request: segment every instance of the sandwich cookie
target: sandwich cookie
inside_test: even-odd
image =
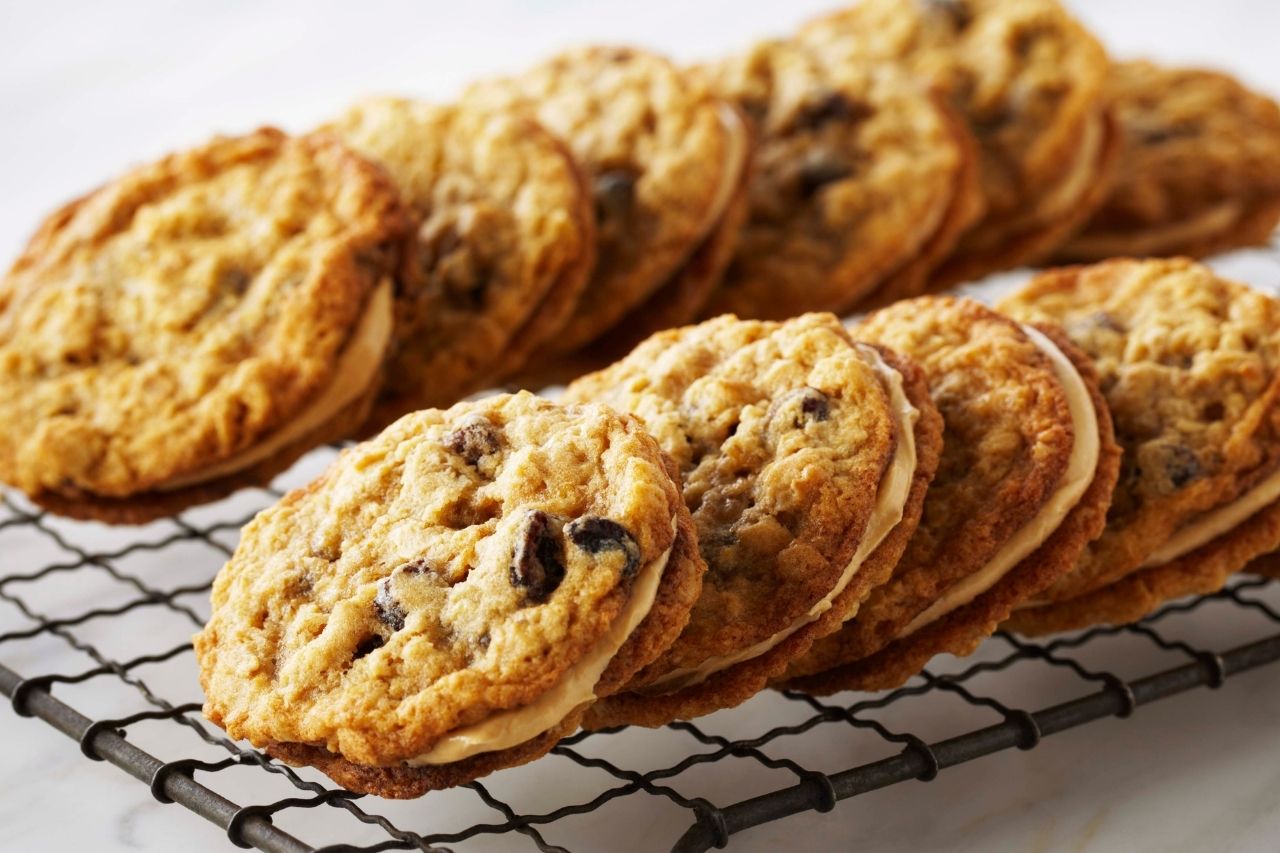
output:
[[[325,128],[388,171],[415,217],[415,231],[398,272],[403,294],[397,324],[397,342],[388,365],[387,378],[371,422],[376,428],[410,410],[449,405],[517,369],[568,320],[595,261],[594,217],[586,184],[565,146],[527,115],[509,110],[491,111],[469,102],[440,106],[393,98],[377,98],[359,103]]]
[[[215,141],[140,167],[54,213],[37,232],[0,285],[0,479],[57,513],[121,523],[141,523],[226,494],[242,486],[262,484],[316,444],[345,437],[363,420],[381,379],[382,364],[393,335],[393,266],[409,223],[395,188],[377,167],[325,136],[288,137],[272,128]]]
[[[718,93],[735,103],[750,117],[759,138],[757,166],[751,182],[749,215],[732,262],[704,311],[709,316],[730,311],[749,318],[781,319],[809,310],[848,311],[943,232],[953,233],[957,190],[963,185],[969,194],[963,208],[973,213],[973,187],[962,182],[970,153],[947,107],[901,72],[890,67],[827,69],[814,53],[795,43],[777,41],[760,44],[746,53],[707,69]]]
[[[564,52],[517,77],[473,84],[466,97],[488,104],[523,105],[566,143],[591,182],[598,236],[598,261],[594,273],[566,325],[558,331],[546,351],[556,354],[569,353],[597,339],[659,290],[669,286],[681,297],[680,314],[701,301],[720,270],[690,272],[687,268],[700,248],[730,238],[733,230],[717,231],[727,213],[732,213],[749,156],[750,137],[738,113],[712,95],[698,75],[683,72],[665,59],[633,48],[593,47]],[[721,251],[710,256],[714,261],[729,253]]]
[[[212,618],[195,640],[208,719],[285,761],[316,766],[347,789],[410,798],[539,757],[575,728],[584,708],[654,659],[684,627],[704,569],[691,538],[688,514],[662,452],[635,420],[594,405],[565,407],[522,393],[409,414],[376,437],[343,452],[323,476],[256,516],[214,584]]]
[[[583,725],[594,727],[630,724],[654,726],[736,705],[753,695],[822,634],[832,629],[865,592],[864,566],[904,519],[914,522],[917,458],[937,455],[937,414],[915,408],[907,393],[917,379],[894,369],[877,348],[855,345],[834,316],[814,314],[783,323],[744,321],[729,316],[653,336],[623,361],[571,384],[565,394],[570,401],[595,400],[636,415],[677,463],[708,571],[687,628],[669,649],[628,684],[625,691],[593,705]],[[923,422],[922,448],[915,445],[916,425]]]
[[[841,630],[821,640],[787,671],[782,686],[822,694],[848,689],[871,690],[898,687],[940,653],[970,654],[1016,606],[1071,570],[1085,544],[1102,530],[1120,459],[1109,418],[1087,360],[1053,327],[1022,326],[970,300],[924,297],[878,311],[852,330],[855,338],[890,347],[920,363],[946,426],[941,461],[925,499],[922,519],[889,581],[877,587]]]
[[[1280,306],[1275,299],[1228,280],[1187,259],[1123,261],[1045,272],[1000,307],[1023,320],[1058,322],[1095,364],[1125,454],[1106,530],[1082,555],[1075,569],[1014,616],[1009,625],[1030,634],[1139,618],[1169,598],[1214,590],[1254,557],[1280,547]]]
[[[1163,67],[1143,60],[1113,64],[1107,81],[1108,93],[1123,136],[1120,164],[1108,196],[1084,229],[1056,253],[1059,258],[1077,261],[1095,261],[1118,256],[1205,255],[1231,248],[1266,243],[1280,218],[1280,105],[1226,75],[1204,69]]]
[[[961,239],[954,255],[933,275],[931,284],[939,287],[977,278],[995,270],[1025,265],[1043,257],[1073,232],[1103,200],[1119,149],[1119,136],[1101,98],[1109,62],[1099,42],[1053,0],[866,0],[805,25],[798,38],[836,67],[857,67],[880,61],[898,64],[947,95],[966,119],[978,143],[986,216]]]

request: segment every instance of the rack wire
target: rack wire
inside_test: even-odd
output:
[[[1245,576],[1215,595],[1173,603],[1134,626],[1097,628],[1040,643],[1002,633],[991,639],[977,659],[957,662],[949,673],[932,666],[902,689],[881,695],[847,694],[821,699],[790,692],[759,697],[740,709],[714,716],[781,722],[753,733],[730,721],[731,736],[704,721],[678,722],[658,731],[616,729],[574,735],[559,744],[550,758],[473,783],[464,789],[427,795],[427,807],[392,815],[397,804],[343,791],[308,769],[293,769],[229,739],[202,720],[189,635],[202,624],[211,579],[231,550],[248,501],[264,507],[281,493],[275,489],[250,493],[129,534],[119,547],[88,548],[79,539],[109,537],[111,530],[52,517],[9,494],[0,503],[0,600],[15,608],[27,625],[11,628],[12,617],[0,623],[0,691],[19,715],[39,718],[75,740],[88,760],[109,762],[145,784],[159,802],[180,804],[225,830],[230,844],[280,853],[455,849],[507,835],[543,852],[574,849],[574,834],[561,827],[625,801],[633,819],[679,827],[669,809],[683,814],[684,834],[661,842],[683,852],[722,847],[741,830],[805,811],[830,811],[842,800],[907,780],[930,780],[946,768],[1008,748],[1032,749],[1045,737],[1105,717],[1127,717],[1150,702],[1200,686],[1219,687],[1230,675],[1280,659],[1280,613],[1266,600],[1276,585],[1265,579]],[[895,728],[893,710],[908,702],[936,702],[946,695],[997,719],[938,740]],[[770,747],[829,733],[832,726],[875,737],[862,753],[876,758],[846,769],[817,770]],[[764,791],[736,802],[716,802],[678,781],[706,768],[739,774],[743,763],[768,772]],[[1186,641],[1165,626],[1216,605],[1233,609],[1208,621],[1232,626],[1237,639],[1242,616],[1256,617],[1256,638],[1226,648]],[[1083,651],[1104,652],[1124,639],[1138,641],[1175,660],[1161,670],[1131,678],[1082,662]],[[1032,710],[1005,697],[1011,684],[1026,681],[1026,664],[1061,672],[1071,679],[1063,700]],[[282,826],[285,818],[318,810],[340,813],[348,823],[337,835],[302,839]],[[631,740],[669,760],[637,768],[610,754],[617,743]],[[124,688],[111,713],[78,710],[71,702],[99,694],[106,683]],[[452,798],[442,811],[456,815],[463,794],[474,801],[462,811],[468,825],[432,825],[430,800]],[[85,665],[35,672],[29,668],[58,646]],[[87,606],[65,601],[56,612],[35,600],[68,589],[83,591]],[[552,761],[559,799],[533,783]],[[522,784],[502,786],[518,796],[496,793],[503,775],[524,773]],[[22,674],[16,668],[20,648],[39,642]],[[147,646],[131,654],[113,651],[122,637]],[[308,462],[322,465],[331,452],[325,449]],[[166,737],[146,737],[160,724],[167,728]],[[195,581],[163,586],[175,574]],[[512,801],[538,787],[528,804]],[[170,618],[168,630],[157,628],[160,614]],[[569,770],[586,777],[566,785]],[[763,713],[752,704],[774,703]],[[261,777],[246,785],[245,772]]]
[[[183,806],[224,830],[231,845],[281,853],[375,853],[387,850],[535,849],[545,851],[604,849],[624,836],[640,847],[695,851],[726,846],[737,832],[803,812],[841,808],[838,802],[909,780],[931,780],[947,768],[1007,749],[1033,749],[1043,738],[1099,719],[1131,716],[1151,702],[1200,687],[1216,688],[1237,673],[1280,660],[1280,584],[1244,574],[1217,594],[1172,603],[1134,626],[1096,628],[1040,642],[998,633],[968,660],[941,658],[901,689],[878,695],[848,693],[826,698],[767,691],[739,708],[657,730],[616,729],[573,735],[537,762],[407,804],[346,792],[310,768],[291,768],[223,735],[200,717],[200,693],[189,636],[204,623],[213,576],[234,548],[241,525],[289,488],[308,481],[330,461],[336,449],[322,447],[266,489],[252,490],[141,528],[111,528],[47,515],[14,493],[0,494],[0,691],[18,715],[39,718],[77,742],[87,760],[111,763],[144,784],[156,800]],[[1276,276],[1280,252],[1254,253],[1251,280]]]

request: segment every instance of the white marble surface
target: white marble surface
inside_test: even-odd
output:
[[[11,257],[44,211],[129,164],[220,131],[235,131],[270,121],[304,129],[363,93],[389,91],[444,97],[475,75],[518,66],[558,46],[590,39],[643,43],[689,58],[707,56],[779,30],[828,5],[822,1],[534,0],[523,3],[257,3],[0,3],[0,255]],[[832,814],[794,817],[735,837],[734,850],[806,849],[1104,851],[1272,850],[1280,846],[1280,668],[1233,678],[1221,692],[1199,691],[1153,705],[1128,721],[1108,721],[1049,738],[1035,751],[1002,753],[946,772],[929,785],[908,783],[840,804]],[[0,707],[0,850],[207,851],[232,849],[218,830],[182,809],[152,802],[144,788],[111,766],[86,762],[65,736]],[[1118,53],[1219,64],[1272,91],[1280,91],[1280,7],[1266,1],[1082,3],[1074,5]],[[575,823],[547,831],[549,840],[577,849],[663,849],[683,830],[685,814],[639,794]],[[0,530],[0,574],[74,558],[74,548],[110,553],[137,536],[154,543],[179,531],[168,521],[128,534],[92,525],[52,521],[65,546],[25,529]],[[589,798],[616,780],[554,758],[492,778],[491,792],[530,813]],[[121,659],[182,642],[192,625],[159,607],[77,628],[78,638]],[[36,611],[63,614],[127,601],[134,591],[92,568],[9,589]],[[763,751],[831,772],[888,754],[876,737],[826,723],[805,736],[775,740]],[[184,542],[106,562],[160,590],[207,580],[221,555],[202,542]],[[742,759],[692,770],[670,783],[684,794],[727,803],[789,783],[788,774]],[[409,803],[361,802],[408,828],[454,829],[498,816],[464,790]],[[977,679],[973,689],[1033,709],[1078,694],[1082,687],[1068,676],[1026,664],[1005,675]],[[898,704],[879,718],[889,727],[942,738],[997,719],[958,702],[932,700]],[[1224,606],[1212,606],[1192,617],[1172,619],[1162,631],[1218,649],[1263,635],[1268,624]],[[680,734],[638,732],[583,748],[635,769],[667,766],[698,745]],[[85,670],[93,662],[54,637],[0,646],[0,661],[22,673]],[[803,716],[795,703],[763,696],[737,711],[707,718],[705,731],[746,738]],[[1086,664],[1136,675],[1181,662],[1138,639],[1080,653]],[[284,818],[283,827],[318,845],[327,841],[373,842],[381,837],[330,809]],[[117,715],[140,709],[137,694],[109,678],[57,693],[90,715]],[[131,728],[130,738],[161,757],[221,756],[169,722]],[[149,687],[180,702],[199,698],[188,654],[135,672]],[[209,779],[216,789],[243,803],[289,794],[260,772],[239,769]],[[1256,254],[1227,261],[1230,271],[1263,287],[1280,282],[1280,265]],[[234,518],[264,503],[259,493],[191,514],[195,523]],[[10,602],[0,600],[0,633],[30,625]],[[527,849],[512,839],[491,839],[464,849]],[[286,479],[303,482],[323,460],[312,458]],[[178,599],[203,614],[202,595]],[[996,641],[979,654],[1003,653]],[[216,538],[233,545],[233,529]]]

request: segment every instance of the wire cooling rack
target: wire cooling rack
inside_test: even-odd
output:
[[[1103,718],[1129,717],[1151,702],[1200,687],[1216,688],[1236,673],[1280,660],[1280,583],[1243,575],[1218,594],[1173,603],[1134,626],[1098,628],[1037,642],[999,633],[964,661],[943,656],[901,690],[875,695],[848,693],[826,698],[766,691],[739,708],[657,730],[613,730],[570,736],[547,757],[417,801],[392,801],[345,792],[310,768],[293,769],[229,739],[203,720],[190,636],[206,619],[211,580],[237,543],[239,527],[286,490],[309,481],[332,459],[335,449],[322,447],[265,490],[254,490],[139,528],[113,528],[49,516],[14,494],[0,494],[0,691],[19,715],[39,718],[79,743],[86,760],[110,762],[144,784],[159,802],[180,804],[224,830],[231,845],[281,853],[404,850],[538,849],[544,851],[610,849],[624,839],[635,848],[699,851],[728,845],[735,833],[798,813],[842,808],[839,801],[909,780],[930,780],[947,768],[1006,749],[1031,749],[1047,736]],[[1280,246],[1217,263],[1225,274],[1262,285],[1280,280]],[[1012,282],[1007,278],[968,292],[991,299]]]
[[[1098,628],[1041,643],[998,634],[971,660],[942,659],[904,688],[883,695],[847,694],[821,699],[794,693],[764,693],[740,709],[656,730],[614,730],[571,736],[544,759],[411,804],[343,792],[313,770],[289,768],[227,738],[202,720],[189,635],[203,623],[211,579],[232,550],[240,525],[294,482],[285,482],[136,530],[59,520],[8,494],[0,505],[0,600],[17,609],[0,620],[0,689],[19,715],[38,717],[78,742],[86,760],[110,762],[143,783],[157,800],[184,806],[225,830],[231,844],[278,852],[489,849],[499,840],[545,851],[602,848],[601,826],[633,826],[643,845],[695,852],[725,845],[740,830],[808,810],[829,811],[841,800],[910,779],[929,780],[946,768],[1007,748],[1033,749],[1043,737],[1105,717],[1131,715],[1149,702],[1200,686],[1217,687],[1238,672],[1280,659],[1280,589],[1262,578],[1244,577],[1216,595],[1174,603],[1135,626]],[[834,728],[864,760],[848,767],[822,766],[810,739],[830,744]],[[942,738],[906,730],[901,721],[923,719],[921,710],[948,704],[942,715],[961,729]],[[735,801],[716,799],[717,780],[754,776],[758,794]],[[285,479],[303,483],[332,457],[332,449],[317,451]],[[1137,660],[1150,670],[1122,676],[1113,667]]]

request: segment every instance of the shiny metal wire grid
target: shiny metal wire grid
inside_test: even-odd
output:
[[[158,801],[182,805],[224,829],[231,844],[271,851],[466,850],[512,841],[502,848],[554,851],[598,848],[580,832],[582,820],[668,829],[659,845],[687,852],[725,846],[741,830],[802,812],[839,809],[838,801],[908,780],[930,780],[945,768],[1008,748],[1031,749],[1045,736],[1104,717],[1127,717],[1149,702],[1200,686],[1217,687],[1235,673],[1280,659],[1280,585],[1245,575],[1217,595],[1176,602],[1133,627],[1103,627],[1042,642],[998,634],[968,661],[941,659],[902,689],[880,695],[844,694],[827,698],[767,693],[738,710],[656,730],[617,730],[575,734],[538,762],[406,805],[343,791],[312,770],[290,768],[229,739],[202,719],[189,635],[202,624],[212,577],[233,548],[239,526],[293,483],[280,481],[277,488],[255,491],[134,531],[59,520],[9,494],[0,501],[0,690],[17,714],[41,719],[78,742],[87,760],[109,762],[144,783]],[[942,736],[905,730],[902,711],[950,703],[937,717],[961,720],[962,730]],[[796,757],[812,737],[850,745],[851,766],[820,768]],[[757,795],[726,801],[704,793],[726,775],[764,774]],[[1163,663],[1123,677],[1114,670],[1147,657],[1132,650],[1135,641]],[[303,482],[333,455],[322,448],[289,476]],[[1059,677],[1051,691],[1017,690],[1052,673]],[[638,743],[648,759],[620,758],[616,745]],[[60,654],[83,663],[45,669]]]

